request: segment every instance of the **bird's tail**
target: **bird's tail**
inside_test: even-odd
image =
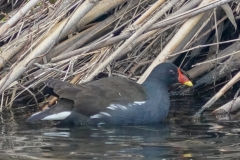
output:
[[[71,110],[73,103],[73,101],[68,100],[64,99],[60,99],[58,103],[53,106],[49,109],[43,110],[45,111],[38,112],[34,114],[25,121],[32,123],[42,120],[63,120],[65,119],[72,113]]]
[[[71,111],[65,111],[57,113],[51,113],[51,109],[46,109],[46,110],[39,112],[38,112],[34,114],[25,121],[28,122],[32,123],[42,120],[63,120],[68,117],[71,113]]]

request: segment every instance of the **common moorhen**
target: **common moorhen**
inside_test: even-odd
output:
[[[45,84],[53,89],[53,90],[59,97],[58,102],[52,107],[41,112],[36,113],[27,119],[27,122],[35,122],[41,120],[64,120],[64,122],[70,122],[79,125],[98,125],[102,124],[113,125],[140,125],[159,122],[165,119],[168,113],[170,105],[170,100],[168,90],[169,86],[175,83],[179,82],[188,86],[192,86],[193,84],[181,70],[171,63],[162,63],[155,67],[143,84],[139,84],[127,79],[118,77],[110,77],[82,84],[73,84],[59,80],[53,79],[45,81]]]

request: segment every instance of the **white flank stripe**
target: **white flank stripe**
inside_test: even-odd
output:
[[[114,110],[118,108],[115,106],[109,105],[111,106],[107,107],[107,109]]]
[[[94,114],[96,115],[90,116],[90,119],[99,118],[101,118],[103,116],[99,114]]]
[[[124,106],[119,104],[116,104],[117,107],[123,110],[127,110],[127,107]]]
[[[109,108],[110,107],[117,109],[118,107],[114,104],[110,104]]]
[[[134,104],[140,105],[145,103],[147,101],[134,101],[135,102],[132,104],[136,105]]]
[[[65,112],[56,113],[58,114],[53,114],[43,118],[42,120],[62,120],[69,116],[71,113],[70,111],[63,111]]]
[[[40,111],[41,112],[37,112],[31,115],[31,117],[36,115],[42,112]]]
[[[107,116],[111,117],[112,116],[108,113],[104,112],[100,112],[101,114]]]

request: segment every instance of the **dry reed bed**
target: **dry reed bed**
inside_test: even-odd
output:
[[[235,83],[239,80],[240,74],[233,71],[240,68],[240,57],[238,53],[240,48],[238,27],[240,6],[237,0],[196,0],[192,1],[182,0],[128,0],[72,0],[44,1],[37,0],[25,1],[19,1],[15,4],[7,5],[1,0],[0,4],[2,9],[2,21],[0,29],[1,47],[1,53],[0,66],[1,70],[0,91],[2,96],[0,110],[12,107],[14,101],[20,100],[27,104],[44,106],[47,101],[49,105],[53,104],[57,98],[51,97],[40,104],[45,96],[43,92],[44,86],[42,82],[49,78],[56,78],[73,83],[81,83],[105,76],[123,76],[142,83],[146,77],[157,64],[169,60],[185,69],[195,82],[194,89],[185,88],[178,90],[180,94],[192,93],[193,94],[203,90],[201,86],[208,86],[207,90],[211,89],[216,86],[228,82],[213,99],[205,105],[204,109],[210,106]],[[235,78],[229,78],[234,72]],[[15,8],[9,11],[9,7]]]

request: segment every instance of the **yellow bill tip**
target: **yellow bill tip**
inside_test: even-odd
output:
[[[184,85],[191,87],[193,86],[192,82],[190,81],[186,81],[185,83],[184,81]]]

